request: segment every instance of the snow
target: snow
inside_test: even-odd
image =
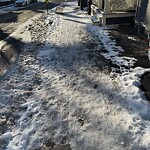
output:
[[[134,63],[136,62],[136,58],[120,57],[119,53],[123,52],[122,48],[116,45],[115,40],[112,40],[107,29],[108,28],[94,26],[91,24],[90,17],[85,12],[78,9],[76,2],[71,2],[64,5],[60,5],[64,8],[64,15],[59,15],[55,14],[55,9],[51,10],[48,16],[38,16],[29,21],[17,30],[12,36],[16,38],[23,37],[26,42],[24,50],[20,55],[17,62],[9,70],[0,84],[0,116],[2,120],[0,125],[4,126],[4,122],[7,122],[7,127],[0,136],[0,149],[7,150],[14,150],[49,149],[58,149],[59,147],[68,146],[68,150],[110,150],[143,149],[150,150],[150,105],[140,88],[140,76],[149,69],[140,68],[140,67],[133,68]],[[121,72],[120,74],[113,71],[110,74],[107,70],[107,66],[102,72],[94,63],[97,61],[95,53],[103,55],[107,59],[109,59],[120,67]],[[33,33],[27,29],[27,25],[36,24],[36,28],[33,28]],[[45,37],[44,41],[37,41],[36,35],[40,38],[42,35]],[[40,23],[44,21],[46,25],[41,30]],[[106,65],[102,60],[98,60],[102,67]],[[34,35],[35,30],[39,31]],[[46,31],[47,35],[43,35]],[[25,36],[27,32],[29,36]]]
[[[99,27],[95,27],[97,26],[91,28],[91,26],[89,26],[89,30],[94,33],[95,36],[98,36],[107,51],[107,53],[102,53],[102,55],[103,55],[108,59],[110,59],[113,63],[117,64],[120,68],[121,70],[122,68],[122,66],[133,67],[133,66],[136,61],[136,59],[135,58],[127,57],[119,57],[119,54],[124,51],[123,50],[120,46],[116,46],[116,42],[112,40],[108,34],[109,34],[108,30],[104,28],[99,29]]]

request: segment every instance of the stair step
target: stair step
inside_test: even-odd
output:
[[[100,26],[102,23],[101,18],[97,18],[97,16],[92,16],[91,19],[94,25]]]

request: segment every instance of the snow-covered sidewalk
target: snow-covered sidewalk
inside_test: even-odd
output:
[[[31,150],[38,149],[45,150],[49,149],[56,150],[140,150],[150,150],[150,106],[143,95],[139,88],[140,84],[139,76],[146,70],[139,68],[127,70],[121,66],[128,65],[132,68],[132,64],[137,60],[126,58],[121,58],[117,55],[123,50],[119,47],[115,47],[115,41],[111,40],[106,29],[99,27],[92,26],[89,16],[84,11],[80,11],[75,1],[61,6],[57,9],[63,10],[62,15],[56,14],[54,10],[50,11],[48,16],[42,16],[34,20],[33,23],[26,27],[26,30],[30,31],[32,41],[25,46],[24,50],[19,57],[17,63],[12,66],[0,84],[0,149],[7,150]],[[110,59],[119,65],[122,71],[121,75],[110,70],[109,64],[105,58]]]

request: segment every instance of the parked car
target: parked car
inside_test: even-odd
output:
[[[15,2],[16,6],[19,6],[17,7],[22,6],[28,5],[32,3],[37,2],[37,0],[16,0]]]

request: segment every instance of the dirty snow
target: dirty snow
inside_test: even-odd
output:
[[[57,15],[53,9],[46,18],[43,15],[31,23],[36,25],[34,29],[30,23],[29,28],[25,25],[25,29],[30,31],[31,38],[31,42],[26,44],[25,49],[20,55],[16,64],[13,65],[0,84],[0,125],[1,129],[0,138],[0,149],[8,150],[58,149],[77,150],[125,150],[150,149],[150,106],[145,97],[140,89],[140,77],[146,70],[138,67],[133,69],[133,65],[136,60],[131,58],[118,56],[124,50],[120,47],[115,46],[115,41],[112,41],[108,33],[107,28],[96,27],[91,24],[90,18],[85,12],[78,9],[76,2],[71,2],[66,4],[64,10],[65,15]],[[111,73],[104,66],[105,64],[102,59],[97,61],[95,54],[100,54],[109,59],[120,67],[121,73],[116,73],[114,68]],[[96,63],[100,63],[102,70],[97,67]],[[41,29],[42,22],[46,25]],[[47,34],[41,39],[42,33]]]

